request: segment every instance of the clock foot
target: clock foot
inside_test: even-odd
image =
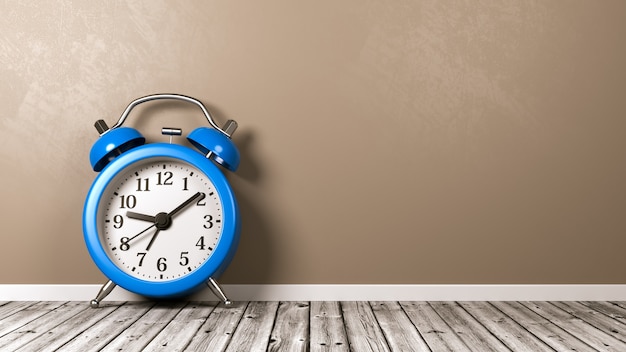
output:
[[[225,305],[229,306],[233,303],[226,296],[220,286],[217,282],[217,281],[212,278],[209,278],[209,279],[206,283],[209,288],[210,288],[214,295],[218,297]]]
[[[117,286],[114,282],[110,280],[102,286],[99,291],[95,299],[94,299],[90,302],[90,306],[93,308],[98,308],[100,303],[104,298],[110,294],[112,290]]]

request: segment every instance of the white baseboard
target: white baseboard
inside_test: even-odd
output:
[[[626,301],[626,284],[590,285],[581,285],[223,285],[223,290],[232,301],[409,301]],[[98,284],[72,285],[54,285],[0,284],[0,301],[89,301],[94,298],[100,288]],[[105,300],[112,301],[135,301],[146,299],[117,287]],[[206,289],[195,294],[190,300],[213,301],[217,299]]]

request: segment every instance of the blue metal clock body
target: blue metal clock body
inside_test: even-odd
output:
[[[101,119],[95,124],[101,135],[92,148],[90,158],[93,169],[99,172],[87,194],[83,214],[83,233],[87,249],[94,263],[109,280],[91,303],[94,308],[118,285],[129,291],[152,298],[172,298],[188,295],[207,285],[226,304],[230,303],[215,279],[224,271],[234,257],[240,238],[241,223],[238,205],[233,191],[221,168],[234,171],[239,165],[239,153],[230,138],[236,127],[236,122],[229,120],[223,129],[218,127],[204,106],[196,99],[176,94],[158,94],[137,99],[130,104],[116,125],[109,129]],[[175,128],[163,128],[163,134],[170,135],[170,143],[145,143],[145,138],[135,129],[121,126],[132,108],[141,103],[158,99],[175,99],[195,104],[201,108],[213,128],[199,127],[186,136],[195,149],[171,142],[171,135],[180,135],[182,131]]]
[[[83,229],[86,245],[93,260],[100,270],[110,279],[118,285],[128,290],[145,296],[163,298],[186,295],[202,287],[209,278],[219,276],[230,262],[236,251],[240,234],[240,219],[238,206],[233,192],[225,176],[214,163],[198,152],[184,146],[173,144],[155,143],[137,147],[121,155],[109,163],[100,173],[95,180],[87,196],[83,214]],[[98,231],[98,215],[103,193],[114,178],[130,166],[147,159],[159,159],[169,158],[178,160],[193,166],[209,178],[219,196],[224,215],[221,236],[211,255],[203,265],[184,277],[165,282],[159,282],[140,280],[127,274],[118,267],[105,252]]]

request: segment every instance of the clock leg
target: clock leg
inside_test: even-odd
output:
[[[232,304],[232,300],[231,302],[226,296],[221,288],[217,282],[217,281],[212,278],[208,278],[210,279],[206,282],[207,285],[211,290],[224,304],[228,306]]]
[[[111,292],[116,286],[117,285],[110,280],[104,284],[100,289],[95,299],[93,299],[90,303],[91,307],[93,308],[97,308],[102,300],[111,293]]]

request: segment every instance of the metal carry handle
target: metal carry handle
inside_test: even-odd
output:
[[[236,127],[236,122],[231,120],[226,126],[225,129],[220,128],[214,120],[204,105],[198,100],[188,96],[177,94],[155,94],[136,99],[129,104],[118,121],[110,130],[120,127],[123,124],[133,108],[140,104],[154,100],[162,100],[166,99],[173,100],[177,100],[191,103],[199,107],[202,111],[207,120],[211,126],[225,135],[230,138]]]

